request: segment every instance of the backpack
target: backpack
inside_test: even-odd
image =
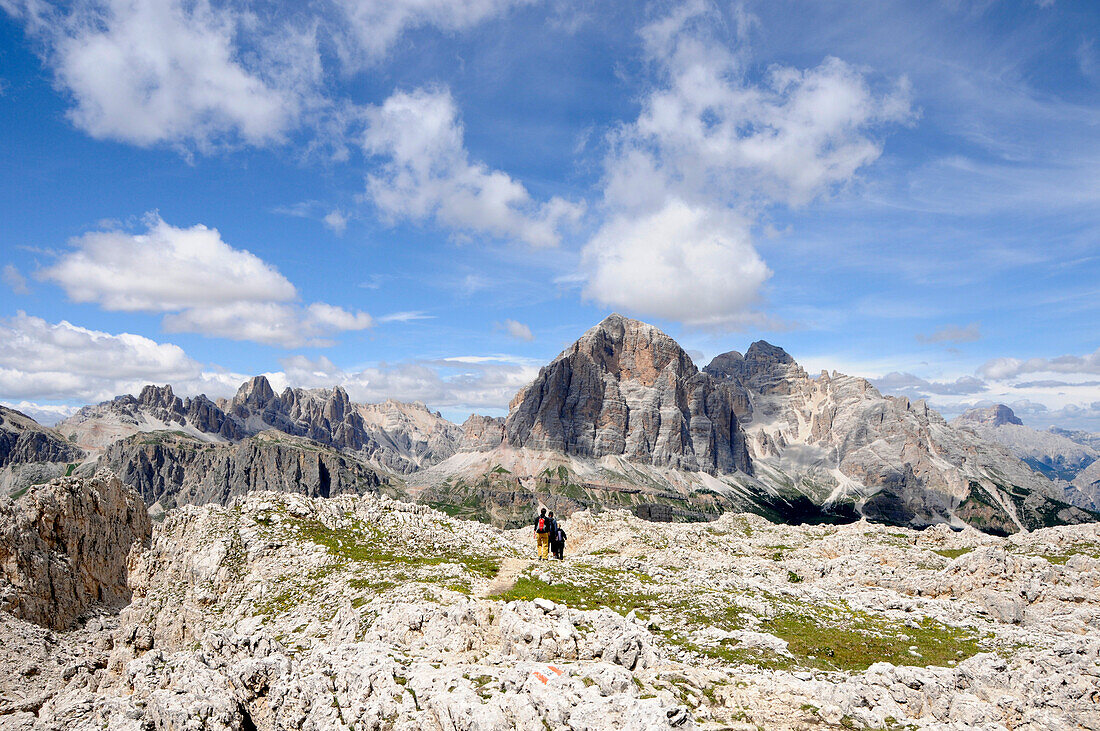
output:
[[[566,535],[564,530],[559,527],[554,537],[555,542],[560,543],[564,543],[566,539]]]
[[[545,517],[539,517],[537,525],[536,532],[543,533],[547,532],[546,520]]]

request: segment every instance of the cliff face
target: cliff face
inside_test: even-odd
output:
[[[784,350],[764,342],[754,343],[743,357],[735,352],[717,356],[705,370],[734,392],[745,394],[747,412],[741,415],[757,472],[773,470],[797,485],[817,504],[851,504],[865,517],[892,523],[917,525],[962,520],[998,533],[1094,519],[1089,514],[1067,503],[1062,489],[1034,471],[999,444],[979,437],[973,430],[956,428],[924,402],[882,395],[870,382],[861,378],[825,372],[812,379]],[[1009,422],[1012,413],[993,409],[987,418]]]
[[[61,478],[50,483],[34,486],[17,501],[0,504],[0,608],[28,621],[57,629],[65,629],[88,608],[97,605],[118,608],[131,599],[126,574],[131,546],[143,547],[151,537],[151,524],[144,504],[136,493],[110,474],[98,474],[93,478]]]
[[[52,463],[79,462],[84,455],[83,450],[68,441],[53,430],[43,427],[30,418],[15,410],[0,406],[0,468],[15,464],[47,462]]]
[[[226,504],[233,498],[254,491],[272,491],[320,497],[376,491],[384,483],[377,472],[351,457],[307,440],[269,431],[239,442],[230,444],[209,444],[180,434],[162,433],[137,435],[113,444],[102,455],[100,464],[116,473],[122,481],[136,489],[148,504],[158,503],[165,509],[178,505],[211,503]]]
[[[557,451],[582,457],[622,456],[633,461],[688,470],[713,472],[752,471],[729,391],[719,388],[711,376],[699,372],[685,351],[675,341],[655,327],[614,314],[589,331],[538,374],[536,380],[514,398],[505,426],[507,442],[514,447]]]

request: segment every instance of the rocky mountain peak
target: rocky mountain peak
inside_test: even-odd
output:
[[[653,385],[660,374],[667,369],[678,375],[690,375],[696,373],[697,369],[689,356],[676,341],[655,326],[614,313],[584,333],[573,345],[561,354],[558,358],[584,357],[623,380],[637,380],[647,387]]]
[[[143,387],[138,398],[138,402],[141,406],[156,409],[163,409],[170,412],[174,412],[182,410],[180,399],[174,395],[173,391],[170,385],[160,386],[150,384]]]
[[[702,370],[720,381],[731,381],[742,387],[752,389],[764,394],[776,393],[789,394],[795,381],[805,381],[807,374],[786,351],[765,341],[761,340],[751,344],[743,357],[738,351],[731,351],[717,356]]]
[[[247,406],[262,410],[264,406],[276,396],[267,378],[262,375],[251,377],[240,387],[232,400],[232,406]]]
[[[781,364],[790,365],[795,363],[794,359],[782,348],[771,344],[764,340],[760,340],[751,344],[744,357],[748,361],[773,364]]]
[[[1003,404],[996,404],[987,408],[975,408],[967,410],[957,419],[957,423],[962,424],[980,425],[994,427],[1010,424],[1015,425],[1023,425],[1022,421],[1016,416],[1011,408]]]
[[[653,326],[614,313],[586,332],[539,373],[538,378],[516,396],[505,424],[507,442],[513,446],[563,452],[584,457],[620,455],[632,460],[693,470],[716,471],[749,471],[748,457],[728,392],[719,390],[711,377],[700,373],[684,349],[671,337]]]

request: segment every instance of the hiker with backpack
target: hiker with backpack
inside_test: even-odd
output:
[[[546,508],[542,508],[535,524],[535,536],[539,560],[548,560],[549,547],[551,532],[551,519],[547,514]]]
[[[550,541],[551,553],[553,557],[559,560],[563,560],[565,542],[567,537],[563,528],[555,520],[555,529],[551,536]]]

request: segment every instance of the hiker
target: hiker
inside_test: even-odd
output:
[[[548,517],[546,508],[542,508],[535,524],[535,535],[539,560],[547,560],[548,558],[550,535],[550,518]]]
[[[551,541],[550,541],[552,556],[559,560],[563,560],[564,548],[567,536],[563,528],[555,521],[556,528],[554,532],[551,536]]]

